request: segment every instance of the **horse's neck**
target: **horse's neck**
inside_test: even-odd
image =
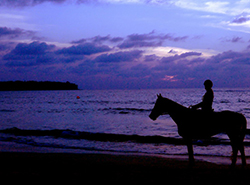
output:
[[[167,111],[170,116],[176,123],[177,125],[181,120],[182,118],[183,120],[183,115],[186,113],[187,109],[187,108],[169,99],[165,98],[164,100],[167,106]]]
[[[168,112],[173,112],[180,111],[181,109],[181,111],[186,108],[187,107],[185,107],[182,105],[178,104],[178,103],[171,100],[167,98],[164,98],[164,102],[165,100],[164,104],[167,105]]]

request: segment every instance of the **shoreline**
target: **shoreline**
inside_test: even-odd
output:
[[[45,154],[49,153],[54,154],[62,154],[71,155],[69,154],[75,155],[73,154],[82,155],[89,154],[98,155],[96,154],[105,155],[127,156],[139,156],[144,157],[142,156],[151,157],[156,157],[169,159],[178,160],[188,161],[188,155],[182,154],[183,155],[173,154],[152,154],[146,153],[126,152],[122,152],[100,151],[87,150],[77,149],[67,149],[59,148],[41,147],[31,146],[24,144],[19,144],[17,145],[10,142],[1,142],[0,140],[0,153],[24,153],[37,154],[35,153]],[[194,155],[196,161],[201,161],[211,163],[218,165],[223,165],[230,166],[231,162],[230,156],[216,156],[198,155]],[[240,156],[238,156],[236,165],[241,165],[241,160]],[[250,164],[250,157],[246,156],[247,164]]]
[[[234,170],[230,170],[228,165],[219,165],[204,161],[196,160],[196,164],[192,169],[188,168],[188,160],[156,156],[121,155],[107,154],[84,154],[62,153],[50,153],[18,152],[0,152],[0,159],[1,165],[0,172],[2,179],[9,178],[8,182],[16,180],[27,182],[35,182],[32,180],[36,178],[36,182],[56,180],[58,182],[67,180],[71,180],[71,184],[79,183],[79,179],[84,184],[108,183],[121,184],[141,184],[162,183],[181,184],[185,183],[200,184],[248,184],[250,181],[249,172],[250,174],[250,165],[245,166],[247,167],[243,171],[239,165]]]

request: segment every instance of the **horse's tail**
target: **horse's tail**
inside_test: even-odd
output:
[[[237,142],[242,142],[244,140],[246,133],[247,125],[247,121],[244,115],[240,113],[228,111],[223,111],[223,116],[227,117],[227,123],[230,123],[230,126],[228,127],[227,134],[230,138],[230,139],[237,140]]]
[[[247,121],[244,115],[242,114],[241,113],[240,126],[240,139],[243,141],[245,137],[247,128]]]
[[[247,121],[244,115],[238,113],[239,116],[237,116],[238,118],[238,123],[237,121],[238,127],[238,128],[235,134],[237,134],[234,137],[230,138],[233,151],[232,156],[232,166],[235,166],[237,159],[237,155],[238,151],[240,151],[242,160],[242,165],[244,166],[246,165],[246,161],[244,147],[244,140],[246,132],[247,126]]]

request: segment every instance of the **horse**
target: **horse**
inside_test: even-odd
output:
[[[179,134],[184,140],[187,146],[189,158],[189,165],[193,166],[195,161],[194,158],[192,140],[195,139],[205,139],[209,138],[214,135],[221,133],[226,133],[230,140],[233,152],[232,157],[232,161],[231,165],[233,168],[236,164],[238,150],[241,154],[242,164],[243,168],[246,164],[246,161],[243,141],[244,141],[247,122],[244,115],[236,112],[228,111],[215,112],[211,110],[212,111],[193,110],[177,103],[167,98],[161,97],[163,95],[159,94],[156,102],[153,109],[149,116],[154,122],[159,116],[168,113],[173,120],[177,125]]]

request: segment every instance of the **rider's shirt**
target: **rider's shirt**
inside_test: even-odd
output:
[[[207,91],[203,97],[202,105],[201,106],[202,110],[207,111],[211,111],[212,109],[212,105],[214,97],[214,94],[212,89],[211,89],[207,90]]]

